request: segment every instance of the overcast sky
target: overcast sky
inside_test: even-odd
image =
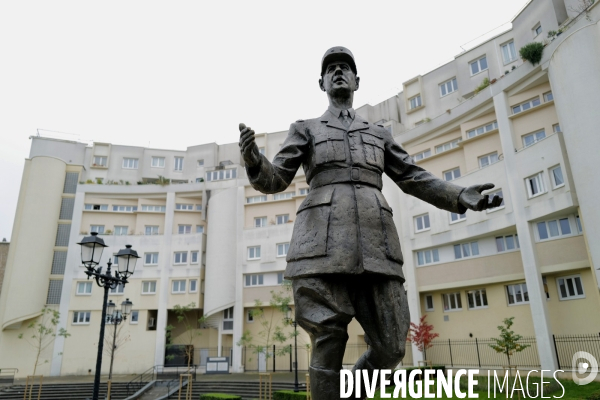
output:
[[[320,116],[327,106],[326,96],[318,89],[321,57],[330,46],[347,46],[354,53],[361,82],[353,105],[376,104],[400,92],[403,82],[449,61],[456,55],[482,41],[482,35],[508,29],[513,18],[528,0],[382,1],[184,1],[46,1],[1,0],[0,6],[0,169],[2,176],[0,195],[0,237],[10,241],[24,161],[29,155],[30,136],[38,134],[78,140],[182,150],[189,146],[210,142],[222,144],[237,141],[239,121],[261,132],[285,131],[294,120]]]

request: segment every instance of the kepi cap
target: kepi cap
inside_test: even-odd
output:
[[[322,59],[321,76],[325,73],[325,69],[330,62],[337,61],[347,61],[355,75],[357,74],[357,70],[353,54],[350,50],[342,46],[337,46],[331,48],[327,50]]]

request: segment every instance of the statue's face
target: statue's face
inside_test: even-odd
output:
[[[325,72],[320,81],[320,88],[329,94],[327,95],[336,95],[338,91],[345,92],[353,92],[358,89],[359,79],[352,70],[349,64],[343,61],[334,61],[327,65]]]

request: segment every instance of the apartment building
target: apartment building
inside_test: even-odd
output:
[[[5,237],[1,243],[0,241],[0,293],[2,289],[2,284],[6,267],[6,263],[8,254],[8,250],[10,245],[10,243],[6,241]]]
[[[387,128],[418,164],[442,178],[462,186],[492,181],[505,200],[499,208],[480,213],[450,214],[404,194],[385,176],[383,192],[392,208],[405,259],[404,269],[412,321],[425,314],[443,339],[497,336],[497,327],[505,317],[515,316],[515,330],[524,335],[535,335],[542,368],[557,369],[552,334],[599,332],[600,324],[599,275],[594,267],[600,265],[600,215],[592,201],[598,197],[598,174],[590,166],[598,147],[594,129],[600,122],[594,106],[600,86],[596,72],[600,66],[599,8],[594,3],[581,15],[570,2],[533,0],[516,16],[511,29],[459,55],[445,65],[403,83],[403,92],[381,103],[356,109],[362,117]],[[165,362],[166,326],[175,321],[174,306],[193,303],[197,314],[207,316],[193,345],[199,349],[218,348],[221,354],[232,357],[232,372],[243,371],[242,348],[236,345],[246,330],[257,334],[261,329],[250,313],[257,299],[268,305],[272,291],[284,291],[283,274],[296,211],[310,191],[301,169],[286,192],[273,195],[260,194],[249,185],[236,143],[224,145],[204,144],[177,151],[102,143],[86,144],[32,136],[31,152],[25,166],[3,287],[0,296],[0,367],[17,367],[24,376],[32,370],[34,352],[18,337],[45,304],[61,311],[60,327],[67,328],[70,338],[57,338],[39,372],[48,375],[86,374],[94,368],[103,291],[85,277],[77,241],[94,230],[107,242],[102,265],[128,243],[142,256],[128,285],[108,295],[117,304],[128,297],[135,305],[123,332],[131,337],[118,353],[114,373],[137,373]],[[284,131],[257,135],[259,150],[272,159],[288,134]],[[518,49],[534,40],[546,43],[541,62],[535,66],[518,58]],[[349,345],[364,344],[364,332],[355,321],[349,327]],[[414,364],[421,358],[419,351],[412,351]],[[301,354],[300,369],[306,369],[306,357]],[[547,32],[561,29],[561,34],[549,37]],[[300,340],[309,342],[303,331]],[[175,338],[185,333],[176,329]]]

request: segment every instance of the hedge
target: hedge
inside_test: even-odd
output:
[[[273,400],[301,400],[299,399],[305,400],[308,394],[304,391],[295,392],[292,390],[284,390],[282,391],[277,391],[273,393]]]
[[[214,393],[209,393],[207,394],[201,394],[200,397],[201,400],[240,400],[243,398],[240,396],[228,394]]]

